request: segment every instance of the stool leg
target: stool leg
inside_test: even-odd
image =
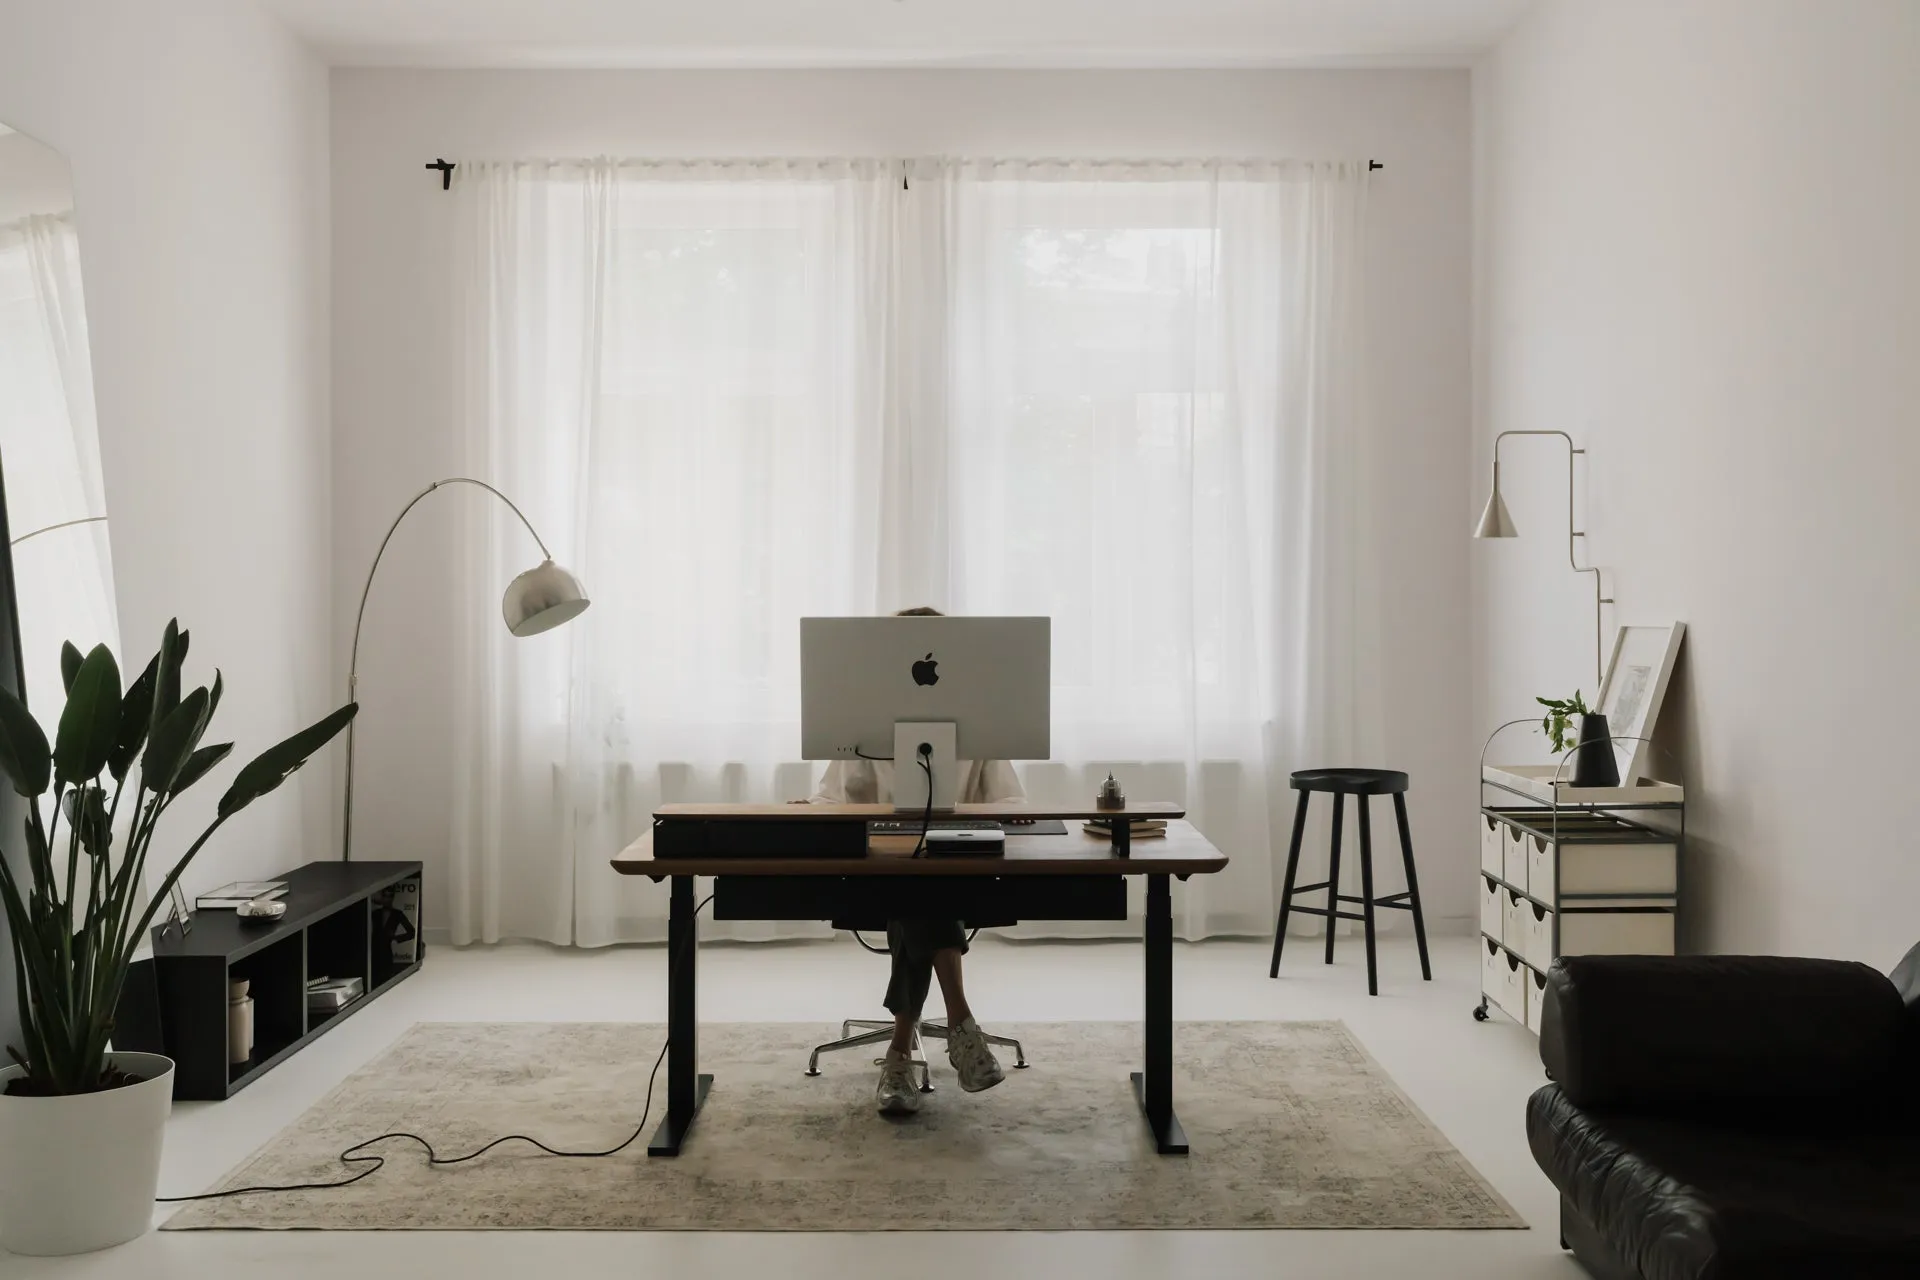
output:
[[[1307,816],[1310,792],[1302,790],[1299,795],[1290,843],[1270,969],[1270,979],[1277,977],[1295,883],[1304,827]]]
[[[1331,836],[1325,943],[1325,964],[1332,964],[1334,959],[1335,937],[1338,921],[1337,917],[1341,844],[1344,802],[1344,794],[1335,792]]]
[[[1377,996],[1377,977],[1375,935],[1375,912],[1371,854],[1370,805],[1368,796],[1362,795],[1356,798],[1360,845],[1362,892],[1362,907],[1369,992],[1370,996]]]
[[[1412,853],[1409,826],[1403,793],[1396,793],[1393,798],[1404,863],[1405,874],[1423,977],[1427,982],[1432,980],[1414,858]]]

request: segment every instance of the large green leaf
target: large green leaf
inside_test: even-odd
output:
[[[111,652],[103,645],[97,645],[86,657],[74,678],[59,725],[54,748],[55,783],[73,785],[97,776],[106,766],[119,729],[121,690],[119,670]]]
[[[205,729],[208,717],[209,692],[205,687],[193,690],[161,723],[151,736],[141,762],[143,787],[163,795],[172,790],[178,776]]]
[[[96,784],[89,784],[66,792],[61,799],[67,821],[80,835],[82,846],[89,856],[99,857],[109,851],[111,839],[109,812],[103,788]]]
[[[234,744],[229,742],[199,748],[189,757],[176,776],[168,793],[169,799],[179,794],[201,779],[205,774],[224,759],[231,751]]]
[[[219,803],[218,812],[224,818],[244,808],[255,800],[277,788],[312,755],[346,727],[358,711],[357,703],[349,703],[258,756],[241,770]]]
[[[155,654],[123,698],[119,730],[109,762],[109,769],[116,782],[124,782],[148,735],[160,654]]]
[[[62,643],[61,664],[64,690],[70,692],[83,660],[83,656],[78,648],[69,640]]]
[[[8,690],[0,688],[0,767],[18,794],[31,798],[45,794],[50,781],[52,758],[44,732],[18,697]]]
[[[180,703],[181,672],[188,646],[188,635],[179,630],[176,618],[169,621],[163,635],[162,645],[157,658],[156,679],[147,731],[150,737],[158,731],[160,725]]]

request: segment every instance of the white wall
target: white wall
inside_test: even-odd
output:
[[[125,666],[138,673],[174,614],[193,632],[189,674],[198,684],[222,668],[228,689],[214,733],[236,740],[242,760],[322,714],[332,705],[327,382],[327,86],[324,67],[248,0],[0,0],[0,120],[64,152],[71,165],[93,351],[99,425]],[[333,763],[324,758],[223,830],[185,877],[188,892],[329,856]],[[237,765],[227,765],[171,816],[155,851],[169,864],[201,826]]]
[[[1606,566],[1625,622],[1688,621],[1691,631],[1661,727],[1692,791],[1683,937],[1697,949],[1834,955],[1888,966],[1920,936],[1920,831],[1905,811],[1920,704],[1912,672],[1920,628],[1920,507],[1912,492],[1920,436],[1920,6],[1909,0],[1546,0],[1474,73],[1477,199],[1476,502],[1494,431],[1513,428],[1566,428],[1593,451],[1584,493],[1593,559]],[[1564,565],[1562,463],[1546,446],[1510,441],[1502,479],[1523,538],[1476,548],[1476,716],[1483,728],[1526,711],[1534,694],[1591,685],[1591,598]]]
[[[455,467],[457,434],[449,415],[448,203],[427,160],[534,156],[995,155],[1372,157],[1383,162],[1372,201],[1370,390],[1377,419],[1398,446],[1375,478],[1378,508],[1397,554],[1395,577],[1382,585],[1392,631],[1390,700],[1399,733],[1391,762],[1414,773],[1415,836],[1429,912],[1463,925],[1470,912],[1473,795],[1468,668],[1466,497],[1456,481],[1466,467],[1470,415],[1469,96],[1464,72],[909,72],[673,73],[335,71],[333,78],[335,610],[348,621],[380,534],[410,494]],[[422,857],[435,869],[447,845],[450,774],[445,734],[451,694],[442,675],[455,628],[494,625],[493,618],[455,617],[441,575],[465,491],[454,490],[419,511],[389,551],[370,608],[362,654],[361,772],[356,783],[356,857]],[[429,924],[443,922],[444,877],[429,870]],[[634,661],[647,661],[645,637],[634,637]]]

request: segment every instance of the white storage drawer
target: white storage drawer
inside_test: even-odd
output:
[[[1556,861],[1554,840],[1531,832],[1520,834],[1527,865],[1526,888],[1544,902],[1566,894],[1671,894],[1677,893],[1677,845],[1651,832],[1644,832],[1618,822],[1562,821]]]
[[[1559,918],[1559,953],[1564,955],[1675,955],[1675,915],[1667,911],[1641,910],[1588,911],[1563,909]]]
[[[1480,890],[1480,927],[1483,934],[1496,940],[1503,938],[1504,918],[1503,905],[1507,892],[1484,875],[1479,880]]]
[[[1489,1002],[1522,1024],[1526,1023],[1527,970],[1517,959],[1495,944],[1482,940],[1482,991]]]
[[[1507,825],[1493,816],[1482,814],[1480,830],[1481,852],[1481,869],[1484,873],[1497,877],[1504,876],[1504,853]]]
[[[1534,1034],[1539,1035],[1541,1031],[1544,1006],[1545,980],[1543,975],[1528,971],[1526,996],[1527,1004],[1526,1024]]]
[[[1554,957],[1554,935],[1555,913],[1537,905],[1529,899],[1508,893],[1503,913],[1503,944],[1518,954],[1530,964],[1544,970],[1550,966]]]
[[[1526,833],[1516,827],[1503,824],[1505,836],[1503,847],[1503,875],[1509,884],[1524,891],[1529,890],[1528,873],[1528,857],[1529,841]]]

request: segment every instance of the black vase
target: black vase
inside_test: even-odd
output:
[[[1620,779],[1607,716],[1599,713],[1588,713],[1581,718],[1577,744],[1574,750],[1573,786],[1579,788],[1603,788],[1620,786]]]

